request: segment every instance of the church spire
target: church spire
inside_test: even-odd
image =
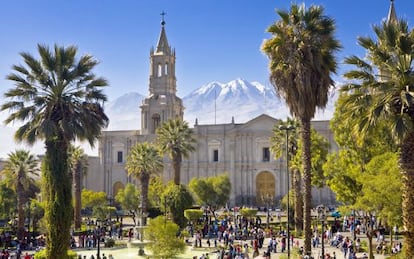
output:
[[[166,35],[165,28],[165,22],[164,17],[166,13],[162,11],[161,16],[161,33],[155,50],[151,47],[150,54],[149,94],[143,101],[141,107],[141,133],[144,135],[151,134],[155,134],[157,128],[164,122],[170,119],[178,118],[183,119],[183,115],[184,107],[181,99],[176,95],[177,89],[176,83],[175,68],[176,58],[174,49],[169,46]]]
[[[389,12],[388,11],[387,23],[393,23],[397,22],[398,19],[396,13],[394,5],[394,0],[391,0]]]
[[[171,50],[169,46],[165,30],[165,22],[164,17],[166,14],[164,11],[160,14],[162,18],[161,23],[161,27],[162,25],[161,31],[157,45],[156,50],[157,54],[158,53],[170,54]]]

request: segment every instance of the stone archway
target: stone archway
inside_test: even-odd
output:
[[[256,177],[256,202],[259,206],[263,206],[266,205],[266,200],[269,199],[274,200],[275,194],[276,193],[275,186],[275,178],[273,174],[267,171],[263,171],[265,172],[260,172]]]
[[[118,181],[114,183],[113,186],[113,197],[115,197],[119,191],[120,190],[125,188],[124,184]]]

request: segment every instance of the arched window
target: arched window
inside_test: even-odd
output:
[[[159,77],[163,76],[162,75],[162,65],[160,64],[158,64],[157,75]]]
[[[168,75],[169,71],[168,70],[168,64],[167,62],[164,66],[164,74],[167,75]]]

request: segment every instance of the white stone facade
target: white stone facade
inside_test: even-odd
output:
[[[232,121],[227,124],[201,125],[195,124],[193,128],[194,137],[197,141],[196,150],[188,159],[183,159],[181,171],[181,182],[186,185],[192,178],[213,176],[226,172],[230,177],[232,188],[229,205],[259,205],[263,202],[260,197],[267,192],[278,200],[287,193],[286,164],[285,156],[275,160],[270,151],[270,137],[272,133],[272,128],[278,120],[267,115],[261,115],[245,123],[239,124]],[[173,118],[183,118],[184,108],[181,99],[176,96],[175,57],[175,52],[168,44],[163,21],[160,37],[156,49],[151,49],[150,56],[149,95],[140,106],[141,112],[141,131],[104,131],[99,142],[99,157],[90,158],[89,171],[84,181],[84,187],[98,191],[105,191],[111,199],[128,182],[137,183],[135,178],[129,177],[125,169],[126,158],[131,147],[138,142],[151,141],[155,139],[154,130],[163,122]],[[314,204],[335,204],[335,197],[328,188],[313,190]],[[331,145],[331,149],[337,149],[329,127],[329,121],[316,121],[311,124],[315,129],[328,139]],[[171,163],[166,157],[163,177],[166,182],[174,177]]]

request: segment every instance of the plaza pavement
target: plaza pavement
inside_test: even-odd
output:
[[[143,258],[152,258],[148,250],[145,250],[146,256],[138,256],[138,247],[132,247],[130,248],[123,248],[117,249],[101,248],[101,259],[103,254],[107,256],[111,253],[114,259],[134,258],[138,259]],[[178,259],[191,259],[195,256],[198,258],[203,254],[209,253],[209,259],[215,259],[217,258],[215,253],[212,253],[212,251],[217,250],[213,247],[209,248],[203,239],[203,248],[192,248],[191,246],[187,246],[186,253],[176,257]],[[341,259],[345,257],[344,256],[340,249],[327,245],[325,247],[325,253],[330,253],[331,256],[335,251],[337,259]],[[97,252],[96,247],[94,250],[78,249],[74,250],[80,255],[85,256],[89,259],[92,254],[97,258]],[[312,250],[312,254],[315,259],[321,255],[321,246],[318,247]],[[271,259],[277,259],[281,257],[281,255],[287,255],[286,251],[285,253],[271,253]],[[385,255],[379,254],[374,253],[375,259],[386,259]],[[303,240],[299,239],[299,246],[303,246]],[[266,248],[260,250],[261,256],[266,249]],[[357,253],[359,259],[364,253]],[[365,239],[363,235],[358,236],[361,240]],[[253,258],[251,252],[248,258]],[[267,239],[265,239],[264,246],[266,246]],[[132,241],[135,243],[139,243],[139,241]],[[293,256],[291,256],[292,259],[297,259]]]

